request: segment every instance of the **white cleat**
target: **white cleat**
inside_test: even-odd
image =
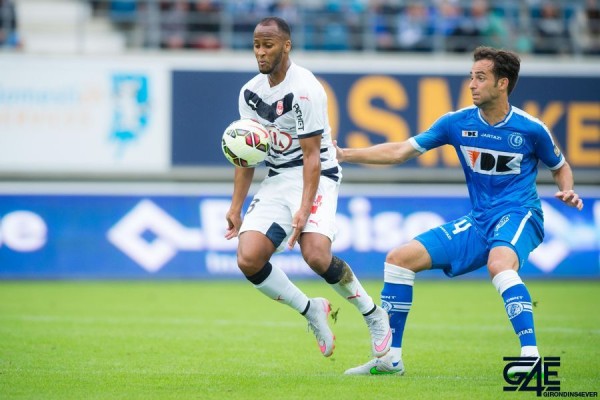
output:
[[[326,357],[331,356],[335,347],[335,337],[328,324],[328,318],[331,312],[331,306],[328,300],[321,298],[312,298],[310,301],[310,307],[305,316],[308,321],[308,326],[313,332],[317,340],[318,345],[322,354]]]
[[[392,336],[392,332],[389,323],[389,317],[387,313],[383,308],[376,306],[376,310],[364,318],[367,323],[370,332],[372,353],[374,357],[381,357],[386,354],[387,354],[391,346]]]
[[[344,374],[347,375],[404,375],[404,366],[402,360],[400,360],[396,363],[392,363],[390,356],[378,358],[375,358],[364,364],[357,367],[346,370]]]

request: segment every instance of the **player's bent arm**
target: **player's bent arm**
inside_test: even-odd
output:
[[[337,156],[339,162],[343,162],[367,164],[401,164],[410,159],[417,157],[422,154],[408,141],[401,142],[391,142],[379,144],[364,148],[340,148],[336,146]]]
[[[572,170],[570,166],[566,161],[560,168],[552,171],[553,178],[559,190],[555,195],[555,197],[564,202],[566,205],[577,208],[580,211],[583,207],[583,201],[574,190],[574,180]]]

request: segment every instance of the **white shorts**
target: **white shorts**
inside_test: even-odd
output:
[[[267,177],[261,184],[246,212],[239,233],[247,231],[258,231],[266,235],[274,244],[278,252],[283,250],[287,244],[287,240],[293,231],[291,224],[294,213],[299,209],[301,203],[303,182],[302,170],[286,172],[272,177]],[[339,189],[339,183],[321,175],[314,203],[310,215],[302,232],[316,232],[328,236],[333,243],[336,231],[336,226],[335,222]]]

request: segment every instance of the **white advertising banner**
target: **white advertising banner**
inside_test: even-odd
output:
[[[17,172],[44,171],[52,173],[148,173],[167,172],[170,167],[170,88],[168,67],[162,63],[150,64],[147,59],[143,61],[90,59],[62,59],[14,58],[8,57],[0,59],[0,172]]]

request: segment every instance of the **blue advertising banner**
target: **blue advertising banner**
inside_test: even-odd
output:
[[[64,279],[229,278],[242,277],[236,266],[236,239],[229,241],[224,238],[226,225],[224,216],[229,206],[229,196],[216,194],[205,195],[187,194],[166,195],[149,192],[140,194],[0,194],[0,279]],[[366,278],[382,279],[382,266],[387,251],[428,229],[466,214],[471,209],[467,197],[436,189],[436,193],[451,193],[445,195],[420,194],[423,190],[404,190],[411,195],[393,193],[375,196],[358,193],[344,194],[340,197],[338,211],[338,234],[333,247],[336,254],[351,264],[357,275]],[[595,190],[593,195],[587,194],[583,212],[566,207],[550,196],[543,196],[546,236],[544,243],[534,252],[522,270],[522,276],[538,278],[600,278],[600,191]],[[273,261],[292,276],[314,277],[297,248],[274,255]],[[483,267],[469,276],[487,278],[487,271]],[[423,275],[430,277],[445,277],[441,271],[429,271]]]
[[[343,74],[324,73],[317,75],[328,92],[330,121],[334,135],[342,146],[357,147],[389,141],[402,141],[426,129],[443,114],[472,104],[466,70],[464,75],[435,76],[412,74],[395,75]],[[238,117],[238,94],[241,87],[254,73],[236,72],[186,71],[174,70],[172,76],[173,105],[172,112],[172,166],[206,166],[225,165],[226,161],[219,149],[221,135],[226,126]],[[512,104],[541,119],[550,129],[574,169],[598,170],[600,164],[600,76],[522,76],[511,98]],[[445,146],[406,163],[405,167],[447,168],[459,166],[452,148]],[[357,166],[347,168],[369,168]]]

